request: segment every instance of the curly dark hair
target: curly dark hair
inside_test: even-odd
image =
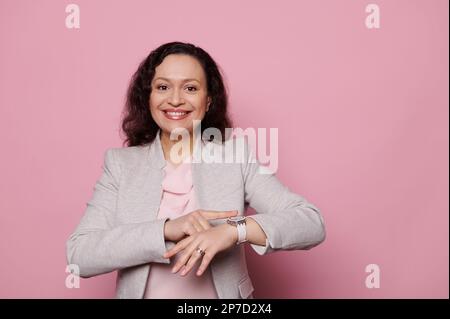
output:
[[[203,131],[208,128],[216,128],[222,132],[222,141],[228,138],[225,134],[225,128],[232,128],[232,122],[227,111],[228,103],[228,97],[221,73],[217,64],[208,53],[199,47],[189,43],[177,42],[171,42],[162,45],[151,52],[140,64],[137,70],[132,77],[127,91],[126,102],[124,110],[122,114],[122,129],[126,136],[126,138],[123,143],[128,146],[138,146],[147,144],[153,142],[158,131],[159,127],[152,117],[149,107],[149,99],[151,91],[151,83],[155,74],[155,68],[163,61],[165,57],[171,54],[183,54],[191,56],[197,59],[202,66],[206,75],[207,87],[207,93],[211,98],[211,103],[208,111],[205,115],[201,122],[201,133],[203,137]]]

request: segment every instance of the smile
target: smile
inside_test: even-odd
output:
[[[171,120],[179,120],[183,119],[187,117],[191,111],[163,111],[165,117]]]

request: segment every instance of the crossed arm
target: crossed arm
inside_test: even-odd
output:
[[[90,277],[125,268],[152,262],[170,264],[169,255],[165,255],[167,249],[165,244],[167,219],[114,226],[113,222],[115,214],[119,185],[120,167],[116,162],[114,148],[106,151],[102,175],[95,185],[94,192],[83,217],[76,229],[70,236],[66,244],[67,264],[78,264],[81,277]],[[254,250],[261,255],[267,254],[277,250],[292,250],[309,249],[323,242],[325,238],[325,231],[323,219],[318,209],[299,195],[292,192],[278,181],[274,175],[258,174],[258,163],[249,161],[242,166],[245,189],[245,201],[258,213],[247,218],[247,239]],[[207,258],[199,270],[202,273],[216,252],[232,247],[237,241],[237,232],[233,225],[222,224],[177,241],[179,251],[184,249],[186,264],[199,243],[207,242],[208,247],[215,247],[209,251],[201,247]],[[247,153],[250,158],[251,153]]]
[[[230,248],[234,246],[238,239],[238,235],[236,227],[225,223],[214,227],[209,225],[208,220],[236,216],[237,211],[225,212],[210,212],[199,210],[173,220],[167,221],[165,225],[165,239],[172,240],[177,240],[183,236],[188,235],[180,241],[162,256],[169,259],[180,252],[180,256],[171,271],[176,274],[182,268],[180,275],[184,276],[189,273],[196,263],[201,260],[201,263],[196,274],[201,276],[217,253]],[[253,244],[264,246],[267,238],[261,227],[251,218],[247,218],[247,241]],[[200,248],[204,253],[203,255],[195,249]]]

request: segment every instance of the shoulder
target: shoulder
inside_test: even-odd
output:
[[[108,148],[106,151],[114,154],[114,156],[125,159],[131,158],[129,159],[142,157],[145,156],[148,152],[149,146],[148,144],[146,145],[138,146],[124,147],[120,147]]]
[[[256,140],[250,141],[248,137],[244,136],[238,136],[233,139],[228,140],[223,144],[224,150],[225,148],[225,153],[230,154],[232,153],[235,161],[235,163],[239,164],[242,170],[244,176],[249,175],[252,171],[253,173],[257,172],[258,174],[271,175],[276,172],[269,167],[262,165],[261,164],[257,157],[256,150],[256,144],[258,143]]]
[[[142,162],[148,155],[149,145],[142,145],[144,146],[120,147],[115,147],[106,149],[104,156],[105,158],[105,162],[119,167],[135,166],[138,163]]]

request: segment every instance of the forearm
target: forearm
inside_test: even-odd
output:
[[[247,218],[246,219],[246,223],[247,239],[249,243],[262,246],[265,246],[267,237],[264,231],[254,219],[250,217],[249,217]]]
[[[72,234],[67,243],[67,260],[69,264],[77,264],[80,270],[80,277],[89,277],[110,272],[115,270],[151,262],[168,263],[169,261],[163,258],[163,254],[166,250],[166,247],[163,236],[163,226],[164,220],[155,220],[157,221],[121,225],[112,229],[96,230],[87,231],[82,229]]]

